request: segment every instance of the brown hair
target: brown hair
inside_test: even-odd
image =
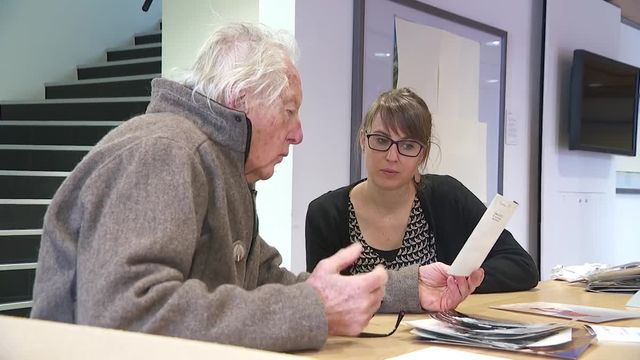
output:
[[[422,161],[426,162],[432,141],[432,118],[430,110],[422,98],[409,88],[404,87],[387,91],[381,94],[372,104],[364,117],[360,130],[366,133],[370,130],[375,118],[379,116],[385,129],[395,132],[403,132],[410,138],[418,141],[425,145],[425,157]]]

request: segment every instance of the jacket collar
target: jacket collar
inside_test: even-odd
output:
[[[235,151],[244,153],[245,161],[249,153],[251,137],[251,124],[245,113],[226,107],[187,87],[176,82],[162,78],[155,78],[151,82],[152,89],[150,103],[145,113],[170,113],[178,115],[191,121],[213,141]]]

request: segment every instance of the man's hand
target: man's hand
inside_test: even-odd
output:
[[[453,309],[460,303],[480,285],[484,278],[484,269],[476,269],[469,277],[448,275],[449,265],[438,262],[419,267],[419,297],[422,308],[428,311],[444,311]]]
[[[338,335],[355,336],[359,334],[379,308],[384,295],[384,289],[387,279],[387,274],[383,267],[379,266],[369,273],[350,276],[344,276],[339,273],[357,260],[363,248],[360,244],[354,244],[346,248],[342,249],[332,256],[319,262],[307,281],[319,292],[325,307],[325,311],[328,321],[328,327],[329,335]]]

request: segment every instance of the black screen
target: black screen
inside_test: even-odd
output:
[[[570,149],[596,151],[628,155],[635,155],[636,149],[636,133],[638,114],[638,81],[640,72],[638,68],[582,50],[575,50],[574,55],[574,62],[572,67],[570,117]]]

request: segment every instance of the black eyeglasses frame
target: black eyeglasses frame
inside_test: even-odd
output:
[[[406,157],[418,157],[422,151],[425,147],[425,145],[418,141],[414,140],[404,139],[398,140],[394,140],[387,136],[382,134],[372,133],[365,133],[365,137],[367,138],[367,144],[370,149],[375,151],[386,152],[395,144],[398,151],[398,153]],[[409,142],[417,144],[420,148],[416,155],[408,155],[402,152],[399,145],[404,142]],[[370,138],[373,136],[381,137],[390,141],[389,146],[385,149],[377,149],[373,147],[370,142]]]
[[[394,334],[398,328],[405,315],[405,311],[400,311],[398,314],[394,328],[389,332],[387,333],[379,333],[361,332],[358,336],[358,337],[365,338],[373,338],[386,337],[390,336]]]

